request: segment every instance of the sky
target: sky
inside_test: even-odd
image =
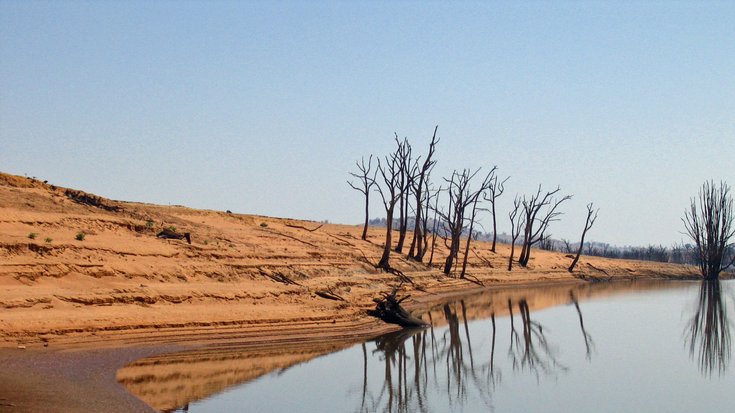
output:
[[[554,238],[579,239],[589,201],[601,210],[586,239],[620,245],[670,244],[684,240],[681,216],[705,179],[735,183],[735,2],[615,2],[207,1],[0,1],[0,172],[26,175],[116,199],[359,225],[363,218],[363,197],[346,184],[355,161],[367,155],[385,156],[394,149],[394,134],[410,139],[415,152],[424,156],[435,125],[440,127],[433,180],[438,183],[455,169],[498,167],[501,176],[511,176],[498,203],[499,232],[509,232],[507,209],[515,196],[558,187],[574,197],[560,207],[564,215],[549,228]],[[385,216],[376,195],[370,215]],[[480,220],[489,229],[489,216]]]

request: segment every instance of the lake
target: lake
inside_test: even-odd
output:
[[[180,412],[379,412],[555,412],[588,411],[602,412],[645,411],[689,412],[696,411],[731,411],[735,403],[735,378],[730,370],[731,324],[727,316],[733,312],[733,282],[707,283],[676,281],[606,283],[493,290],[431,305],[422,317],[433,324],[431,328],[393,333],[352,347],[320,356],[326,349],[293,350],[293,359],[281,353],[275,358],[265,353],[260,367],[256,355],[239,356],[234,351],[227,357],[180,356],[177,369],[166,363],[150,362],[144,370],[119,371],[118,379],[140,398],[155,394],[159,409]]]

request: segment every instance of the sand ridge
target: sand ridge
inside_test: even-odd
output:
[[[373,268],[381,254],[384,228],[371,228],[367,242],[359,239],[362,227],[319,223],[225,212],[109,200],[85,192],[53,186],[33,179],[0,173],[0,347],[73,347],[85,344],[114,346],[149,341],[152,336],[168,339],[187,330],[191,337],[219,328],[242,329],[279,325],[286,329],[306,323],[316,325],[341,323],[374,324],[364,313],[373,305],[372,298],[400,283],[396,277]],[[583,257],[574,276],[565,271],[571,259],[560,253],[535,250],[529,267],[506,271],[509,247],[501,244],[494,254],[486,243],[476,242],[472,249],[468,272],[486,286],[590,279],[668,277],[696,277],[695,268],[680,265]],[[405,255],[393,254],[392,264],[412,278],[416,285],[403,284],[402,289],[415,300],[449,292],[476,289],[477,283],[444,276],[439,269],[447,250],[439,242],[432,267],[406,259]],[[167,226],[192,234],[193,242],[157,239],[156,233]],[[317,294],[318,290],[336,293],[345,300],[328,300]]]

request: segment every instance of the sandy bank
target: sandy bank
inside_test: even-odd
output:
[[[309,343],[301,354],[312,355],[363,340],[394,328],[365,316],[374,297],[400,283],[396,277],[373,268],[382,253],[383,228],[371,228],[367,242],[359,239],[361,227],[318,223],[186,208],[114,201],[12,175],[0,174],[0,349],[0,364],[11,366],[0,375],[0,411],[39,411],[45,400],[57,407],[59,394],[67,401],[93,393],[120,401],[120,407],[102,407],[83,402],[68,405],[68,411],[138,411],[141,402],[121,390],[114,377],[115,369],[140,357],[178,349],[201,349],[214,343],[255,348]],[[583,279],[687,278],[696,276],[694,268],[679,265],[582,257],[574,276],[565,271],[571,259],[560,253],[534,251],[529,267],[506,271],[509,248],[502,244],[494,254],[486,243],[477,242],[472,249],[468,272],[486,286],[579,282]],[[391,263],[412,278],[416,285],[403,285],[403,294],[412,294],[412,307],[425,306],[446,295],[479,288],[474,282],[444,276],[438,269],[447,251],[439,245],[432,266],[407,260],[404,255],[396,254]],[[172,226],[192,234],[193,243],[155,238],[159,229]],[[103,386],[97,391],[76,393],[68,387],[85,381]],[[39,403],[29,410],[22,409],[24,393]],[[343,298],[331,301],[316,294],[326,290]]]

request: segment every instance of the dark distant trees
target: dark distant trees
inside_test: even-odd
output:
[[[694,241],[698,257],[699,268],[702,276],[709,280],[719,279],[719,273],[735,263],[735,254],[730,259],[726,259],[727,250],[732,247],[728,243],[735,233],[735,228],[732,224],[735,220],[735,213],[733,209],[733,200],[729,193],[730,187],[722,181],[717,187],[713,181],[703,183],[697,198],[692,198],[689,208],[682,219],[684,223],[687,235]]]
[[[436,146],[439,141],[437,134],[438,126],[436,126],[429,147],[428,154],[420,168],[418,168],[416,176],[412,180],[412,191],[415,197],[415,211],[414,236],[409,250],[408,257],[414,259],[419,262],[422,262],[426,251],[428,237],[427,236],[428,212],[431,199],[428,187],[430,174],[436,162],[433,158]]]
[[[562,213],[557,211],[558,206],[566,200],[571,199],[571,194],[558,199],[554,197],[560,190],[558,186],[556,190],[547,192],[542,197],[540,184],[536,194],[530,196],[528,199],[524,196],[522,203],[523,207],[524,229],[524,237],[519,264],[525,268],[530,260],[531,247],[542,240],[549,235],[545,235],[550,223],[558,220],[558,216]]]
[[[597,217],[599,210],[593,210],[593,203],[589,203],[587,206],[587,213],[586,222],[584,228],[582,232],[580,244],[575,257],[568,269],[568,272],[572,272],[578,261],[580,257],[584,244],[585,237],[587,232],[593,225]]]
[[[350,175],[359,180],[359,186],[350,181],[347,181],[348,185],[354,189],[362,193],[365,197],[365,220],[361,240],[367,240],[367,233],[369,218],[369,196],[372,188],[376,183],[375,181],[377,170],[374,170],[371,177],[372,163],[372,159],[373,155],[371,153],[367,165],[365,162],[364,157],[358,162],[356,164],[359,173],[349,172]]]
[[[502,181],[498,182],[498,178],[496,174],[492,180],[489,187],[486,195],[484,196],[486,200],[490,202],[490,208],[492,217],[493,227],[493,234],[491,250],[492,252],[496,252],[497,229],[496,212],[496,202],[497,198],[503,194],[504,190],[504,183],[511,177],[507,177]]]

